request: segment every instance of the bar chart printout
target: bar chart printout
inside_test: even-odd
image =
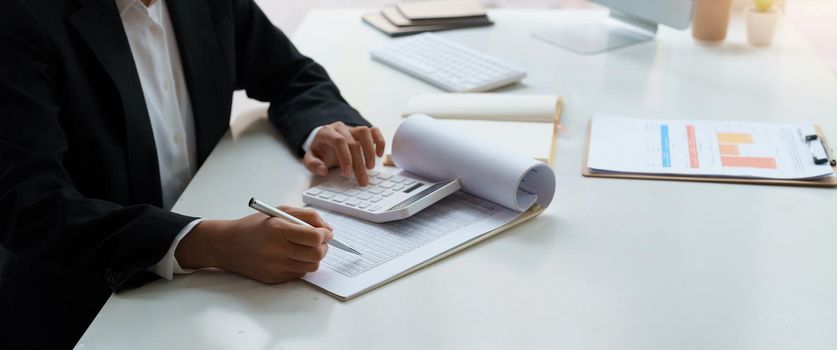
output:
[[[592,120],[588,165],[593,171],[647,174],[666,174],[696,176],[717,176],[783,179],[809,179],[834,175],[833,169],[827,165],[816,165],[804,136],[815,134],[816,130],[812,124],[765,123],[715,121],[651,120],[601,114],[596,114]]]

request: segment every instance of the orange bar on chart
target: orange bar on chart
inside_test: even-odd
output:
[[[721,156],[722,155],[732,155],[736,156],[739,155],[739,148],[737,145],[731,144],[720,144],[719,147]]]
[[[697,150],[695,131],[695,127],[691,125],[687,125],[687,136],[688,144],[690,159],[690,164],[691,168],[699,168],[699,160]]]
[[[747,144],[753,144],[753,139],[751,134],[741,133],[717,133],[717,138],[719,143]]]
[[[777,169],[775,158],[763,157],[740,157],[723,156],[721,159],[722,165],[725,167],[743,167],[752,168],[773,169]]]

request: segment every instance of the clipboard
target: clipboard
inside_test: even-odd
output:
[[[596,172],[587,166],[588,160],[592,127],[592,120],[590,120],[587,127],[582,167],[582,176],[587,177],[614,178],[648,180],[683,181],[718,183],[747,184],[756,185],[806,186],[811,187],[832,188],[837,187],[837,175],[833,176],[810,180],[784,179],[771,179],[728,177],[694,176],[678,175],[662,175],[646,174],[624,173],[612,173]],[[831,151],[826,141],[823,130],[817,125],[814,126],[817,134],[814,140],[818,140],[821,144],[827,155],[827,160],[833,168],[837,162],[831,155]]]

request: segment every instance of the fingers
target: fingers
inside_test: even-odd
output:
[[[280,206],[279,209],[284,211],[295,217],[296,217],[310,224],[315,227],[326,228],[333,231],[333,227],[329,224],[321,217],[317,211],[311,209],[303,208],[299,208],[288,206]]]
[[[331,230],[324,228],[316,228],[290,223],[282,219],[275,218],[271,218],[270,221],[273,230],[280,233],[280,237],[285,240],[299,245],[316,248],[332,239],[333,235]]]
[[[383,157],[385,151],[386,143],[381,131],[377,128],[372,128],[364,126],[350,127],[341,122],[335,122],[324,127],[317,134],[313,144],[303,159],[305,167],[314,174],[325,175],[329,166],[338,165],[343,176],[350,176],[354,174],[359,185],[364,186],[368,185],[367,170],[375,167],[376,157]]]
[[[288,243],[287,251],[283,252],[284,256],[295,261],[309,263],[318,263],[324,259],[329,251],[329,244],[322,244],[317,247],[312,247],[304,246],[293,243]],[[304,272],[310,272],[309,270]]]
[[[314,151],[309,151],[304,155],[303,159],[303,163],[306,169],[310,172],[317,175],[323,176],[327,175],[327,167],[324,161],[317,156]]]
[[[352,158],[349,141],[343,133],[336,129],[329,129],[325,136],[329,139],[328,145],[332,148],[336,156],[342,175],[346,176],[350,176],[352,172]]]
[[[337,129],[346,141],[346,145],[349,149],[350,161],[350,165],[354,173],[356,179],[359,185],[364,186],[368,185],[368,180],[363,158],[360,141],[359,143],[352,134],[352,130],[344,125],[341,124]]]
[[[375,144],[375,154],[379,157],[383,157],[385,149],[386,142],[381,132],[376,126],[371,129],[371,135],[373,140]]]
[[[371,129],[363,127],[352,128],[351,132],[352,136],[360,143],[361,148],[365,162],[366,169],[370,170],[374,168],[376,159],[375,154],[375,146],[373,138]]]

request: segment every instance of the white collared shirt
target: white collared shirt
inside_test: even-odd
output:
[[[170,210],[197,170],[194,117],[190,98],[183,71],[182,63],[175,34],[165,0],[153,0],[146,6],[141,0],[115,0],[137,69],[153,132],[160,174],[163,204],[164,209]],[[198,219],[190,223],[177,235],[165,257],[150,270],[165,279],[172,279],[174,273],[187,273],[192,271],[181,269],[174,256],[177,244],[202,220]],[[320,128],[312,130],[302,148],[308,150],[315,134]]]

